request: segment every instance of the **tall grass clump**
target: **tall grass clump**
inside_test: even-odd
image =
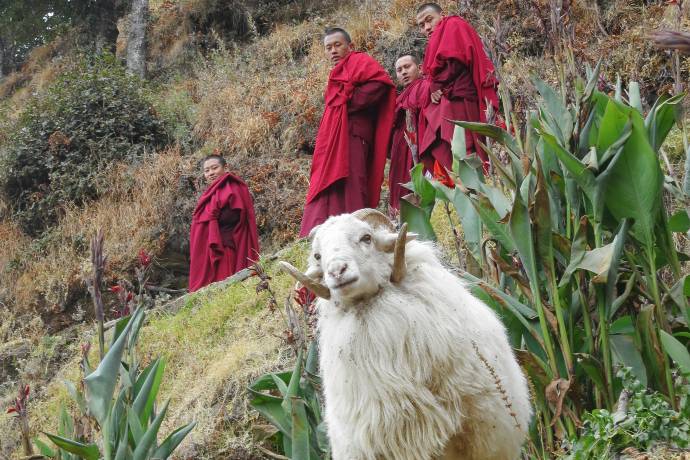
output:
[[[525,125],[519,125],[517,113],[507,113],[508,129],[480,123],[457,122],[451,177],[455,185],[422,176],[419,166],[412,171],[412,185],[417,198],[404,203],[400,213],[412,229],[429,238],[435,238],[429,216],[437,201],[454,204],[462,221],[470,273],[463,273],[478,296],[494,308],[503,318],[533,389],[536,414],[530,452],[542,459],[568,446],[567,439],[575,439],[582,421],[592,409],[613,411],[622,395],[623,382],[616,369],[629,368],[641,391],[654,391],[677,411],[683,399],[676,392],[675,376],[684,379],[690,371],[690,356],[687,346],[690,317],[687,300],[690,290],[689,276],[681,271],[681,261],[688,258],[674,247],[674,232],[687,232],[690,222],[685,209],[670,217],[664,205],[665,186],[682,196],[682,190],[665,179],[658,153],[673,125],[683,96],[661,97],[645,115],[637,83],[631,82],[626,94],[619,83],[613,96],[598,91],[599,67],[588,70],[588,80],[564,81],[559,92],[535,77],[533,84],[539,95],[537,108],[527,111]],[[492,160],[495,175],[486,180],[476,159],[465,154],[464,128],[487,137],[485,149]]]

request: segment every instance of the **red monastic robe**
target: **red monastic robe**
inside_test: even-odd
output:
[[[193,292],[213,282],[223,280],[242,269],[251,265],[253,260],[258,260],[259,246],[253,201],[246,184],[236,176],[226,173],[211,184],[198,201],[193,214],[190,235],[190,260],[189,291]]]
[[[393,120],[393,113],[395,102],[395,87],[388,74],[376,60],[364,53],[352,52],[337,64],[330,73],[325,95],[325,108],[317,136],[311,171],[309,188],[299,236],[307,236],[313,227],[325,221],[329,216],[351,212],[364,207],[376,207],[378,203]]]
[[[413,158],[408,141],[405,137],[406,132],[409,140],[417,149],[419,155],[419,142],[424,136],[426,125],[426,119],[419,113],[429,102],[428,80],[419,78],[407,86],[399,95],[396,101],[394,124],[391,142],[389,178],[389,204],[393,209],[398,210],[400,198],[410,192],[401,185],[410,182],[409,170],[413,167]],[[408,117],[413,131],[409,132]]]
[[[486,122],[486,110],[489,105],[498,111],[497,81],[493,64],[485,52],[480,37],[472,27],[460,17],[450,16],[442,19],[432,34],[426,48],[423,67],[425,73],[431,81],[429,91],[433,92],[440,89],[444,92],[439,104],[430,103],[423,112],[429,126],[420,144],[421,158],[427,170],[433,170],[434,159],[450,170],[452,163],[452,156],[450,148],[455,126],[449,120],[456,120]],[[466,130],[466,145],[468,152],[476,151],[488,169],[488,158],[476,142],[477,136]]]

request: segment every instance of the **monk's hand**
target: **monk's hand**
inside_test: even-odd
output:
[[[440,89],[431,93],[430,97],[432,103],[437,104],[440,102],[442,94],[443,94],[441,89]]]

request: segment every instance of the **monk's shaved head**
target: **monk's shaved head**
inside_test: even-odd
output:
[[[427,9],[431,9],[437,13],[441,15],[443,11],[441,7],[441,6],[436,3],[425,3],[421,5],[420,5],[417,10],[417,14],[421,13],[422,12]]]
[[[421,77],[421,70],[419,66],[420,62],[418,57],[415,54],[402,54],[396,61],[395,66],[396,76],[399,84],[406,87]]]
[[[337,34],[341,34],[345,41],[349,44],[352,42],[351,37],[348,32],[344,29],[337,27],[330,27],[325,29],[324,34],[324,39],[329,36],[332,35]]]
[[[324,40],[324,48],[326,56],[331,62],[333,66],[345,58],[352,50],[352,41],[350,35],[344,29],[335,27],[325,29]]]
[[[430,37],[438,24],[440,23],[444,16],[442,8],[437,3],[424,3],[417,9],[416,22],[420,30],[425,36]]]

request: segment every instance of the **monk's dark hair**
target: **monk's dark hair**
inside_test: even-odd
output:
[[[403,57],[410,56],[416,65],[420,65],[421,64],[421,60],[417,53],[413,52],[406,52],[398,55],[396,59],[396,61]]]
[[[324,38],[328,36],[333,35],[338,33],[342,34],[347,42],[347,43],[351,43],[352,41],[351,37],[347,31],[345,29],[337,27],[329,27],[325,29],[324,34]]]
[[[218,160],[219,162],[222,166],[226,166],[227,164],[226,160],[220,155],[216,154],[210,154],[203,158],[200,164],[202,168],[206,161],[214,159]]]
[[[431,2],[429,3],[425,3],[418,7],[417,11],[417,15],[423,11],[428,8],[432,9],[436,12],[440,14],[444,11],[443,10],[442,8],[439,4]]]

